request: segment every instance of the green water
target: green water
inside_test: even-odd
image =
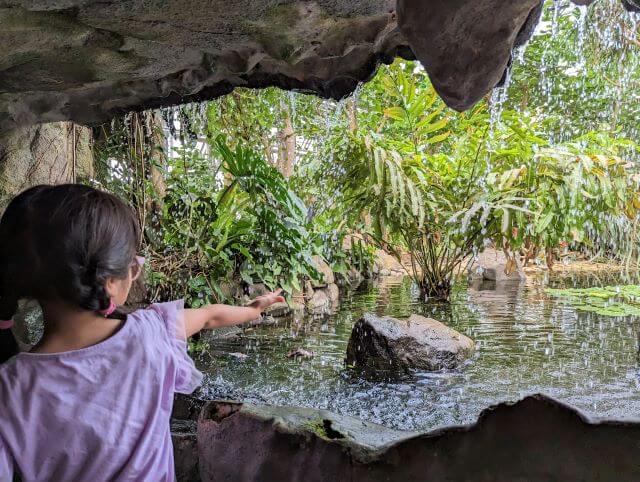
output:
[[[640,418],[640,369],[638,354],[639,316],[611,317],[577,310],[564,300],[545,294],[545,288],[583,287],[635,283],[637,279],[616,275],[564,276],[529,278],[526,284],[499,286],[488,284],[478,286],[456,285],[451,305],[423,303],[408,279],[386,279],[382,283],[365,285],[354,291],[344,293],[340,307],[330,316],[323,318],[304,317],[279,321],[277,325],[247,329],[239,339],[215,341],[198,362],[206,374],[203,392],[206,397],[228,397],[262,403],[323,408],[397,428],[427,430],[446,425],[472,423],[483,408],[502,401],[513,401],[531,393],[546,393],[576,406],[596,418]],[[462,369],[433,373],[417,372],[410,378],[395,382],[373,382],[362,379],[344,367],[344,355],[352,326],[364,311],[401,317],[416,313],[436,318],[475,340],[477,349],[474,357]],[[301,346],[317,353],[314,359],[297,361],[285,357],[288,351]],[[243,360],[228,356],[227,352],[239,352],[248,355]]]

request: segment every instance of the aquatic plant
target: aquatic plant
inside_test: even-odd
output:
[[[578,288],[556,289],[548,288],[544,291],[551,296],[566,300],[572,307],[580,311],[593,312],[600,315],[607,316],[640,316],[640,285],[618,285],[614,286],[583,288]]]

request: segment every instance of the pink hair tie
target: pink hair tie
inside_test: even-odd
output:
[[[109,307],[103,310],[97,312],[105,317],[107,317],[110,315],[115,311],[117,307],[112,299],[110,299],[110,302]]]
[[[14,324],[13,320],[0,320],[0,330],[12,329],[10,328],[12,328]]]

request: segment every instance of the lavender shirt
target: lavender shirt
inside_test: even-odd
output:
[[[120,330],[107,340],[88,348],[56,354],[21,353],[0,366],[0,482],[10,481],[14,470],[19,472],[25,481],[174,481],[175,475],[169,421],[175,392],[190,393],[200,384],[202,377],[187,354],[181,300],[157,305],[131,314]]]

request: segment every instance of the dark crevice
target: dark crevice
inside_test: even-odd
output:
[[[336,430],[332,427],[332,421],[324,418],[323,423],[323,427],[326,437],[332,440],[340,439],[344,439],[345,437],[342,433]]]

